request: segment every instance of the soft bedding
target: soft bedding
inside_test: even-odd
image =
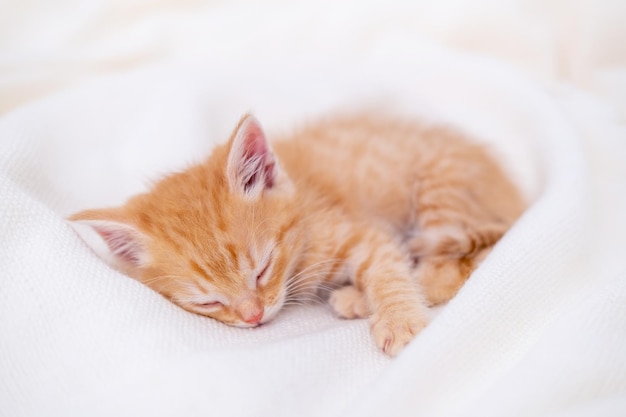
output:
[[[65,1],[50,3],[4,2],[0,16],[0,416],[27,416],[621,416],[626,414],[626,267],[624,263],[626,191],[626,86],[625,7],[618,2],[473,1],[467,5],[454,2],[276,2]],[[433,312],[433,322],[396,359],[388,359],[373,346],[365,320],[339,320],[323,304],[286,308],[273,322],[256,329],[236,329],[184,311],[109,266],[65,217],[83,208],[118,204],[162,174],[199,160],[227,135],[241,113],[252,110],[270,132],[280,133],[323,114],[361,109],[388,112],[457,126],[489,146],[526,193],[530,207],[451,302]]]

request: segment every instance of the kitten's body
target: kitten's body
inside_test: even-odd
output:
[[[271,150],[256,120],[244,118],[227,144],[217,147],[207,161],[161,180],[149,193],[134,197],[123,208],[83,211],[72,218],[90,222],[117,255],[125,271],[187,309],[238,326],[256,325],[271,319],[285,302],[303,296],[326,284],[348,284],[332,292],[330,303],[343,318],[371,316],[372,331],[378,346],[390,354],[396,354],[428,321],[425,302],[436,304],[451,299],[478,262],[520,214],[524,205],[517,190],[483,148],[472,144],[452,131],[377,117],[332,118],[298,131],[294,136],[274,141]]]

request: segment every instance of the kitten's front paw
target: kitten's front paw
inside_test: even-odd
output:
[[[420,309],[410,305],[408,308],[394,308],[393,311],[383,312],[376,313],[371,319],[371,331],[377,346],[385,353],[391,356],[396,356],[428,323],[428,318],[426,313]]]
[[[370,311],[365,295],[353,285],[348,285],[333,291],[329,299],[329,303],[334,310],[340,317],[349,319],[369,317]]]

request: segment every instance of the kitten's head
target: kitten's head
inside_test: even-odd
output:
[[[270,320],[285,302],[288,280],[304,248],[303,229],[300,225],[293,184],[280,166],[258,122],[251,116],[244,116],[226,144],[216,147],[206,162],[169,176],[157,183],[150,192],[136,196],[121,207],[106,209],[87,210],[74,215],[69,219],[88,224],[103,238],[120,268],[129,275],[144,283],[187,310],[214,318],[228,324],[241,327],[252,327]]]

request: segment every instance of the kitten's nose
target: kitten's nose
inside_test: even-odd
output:
[[[258,324],[262,320],[264,312],[264,308],[262,303],[258,296],[254,295],[249,295],[241,300],[236,308],[239,316],[244,322],[251,324]]]
[[[261,308],[256,314],[252,314],[248,316],[243,317],[243,321],[250,324],[258,324],[262,319],[263,315],[263,311]]]

